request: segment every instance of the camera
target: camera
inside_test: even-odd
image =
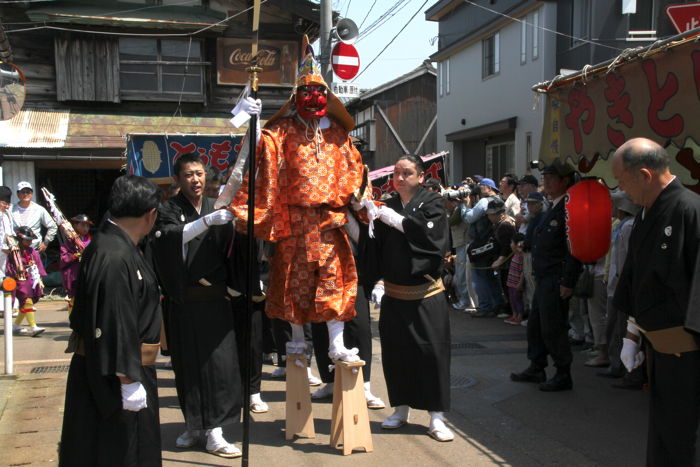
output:
[[[468,197],[472,192],[472,188],[465,186],[453,186],[452,188],[443,190],[440,194],[447,200],[462,200]]]
[[[543,161],[539,160],[533,160],[529,162],[529,166],[532,170],[533,169],[543,170],[546,165],[547,164]]]

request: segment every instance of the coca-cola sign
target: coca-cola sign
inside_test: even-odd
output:
[[[294,41],[283,41],[261,40],[258,45],[258,64],[263,70],[259,77],[261,85],[275,85],[290,86],[294,84],[298,59],[298,52],[299,44]],[[251,63],[251,40],[247,39],[225,38],[218,38],[217,43],[217,84],[245,84],[249,77],[246,69]]]

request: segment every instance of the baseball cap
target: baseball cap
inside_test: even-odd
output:
[[[32,186],[29,182],[25,181],[20,181],[17,185],[17,187],[16,191],[18,191],[18,192],[24,189],[29,189],[33,191],[33,187]]]
[[[489,200],[487,207],[486,214],[497,214],[505,211],[505,205],[504,201],[497,197],[494,197]]]
[[[483,178],[479,183],[479,185],[481,185],[489,187],[495,191],[500,192],[495,183],[492,179],[488,178]]]
[[[517,184],[522,185],[526,184],[530,184],[535,186],[539,186],[539,182],[537,178],[533,175],[527,174],[528,175],[524,175],[521,179],[517,181]]]
[[[536,192],[529,193],[526,199],[526,202],[544,202],[544,196],[541,192],[535,191]]]
[[[555,174],[560,177],[564,177],[572,175],[576,171],[573,166],[567,162],[563,162],[556,158],[551,164],[544,167],[542,171],[543,174]]]

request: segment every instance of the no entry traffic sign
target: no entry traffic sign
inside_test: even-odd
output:
[[[700,2],[693,3],[677,4],[667,5],[666,12],[678,33],[680,33],[697,28],[700,24]]]
[[[333,70],[338,77],[344,80],[348,80],[354,78],[358,73],[360,66],[359,54],[354,46],[352,45],[339,42],[334,47],[332,51],[331,62]]]

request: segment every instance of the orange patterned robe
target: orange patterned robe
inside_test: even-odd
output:
[[[317,153],[316,142],[307,140],[306,126],[294,117],[286,117],[270,123],[262,131],[262,137],[257,150],[255,210],[255,237],[276,243],[275,253],[270,260],[271,267],[269,287],[266,300],[266,312],[269,317],[282,319],[297,324],[334,320],[347,321],[355,316],[354,304],[357,290],[357,271],[347,235],[342,226],[347,222],[348,206],[353,195],[361,187],[363,171],[361,156],[352,143],[347,131],[331,118],[331,127],[322,130],[323,140]],[[231,204],[232,211],[240,219],[247,220],[247,176]],[[308,137],[314,137],[310,128]]]

